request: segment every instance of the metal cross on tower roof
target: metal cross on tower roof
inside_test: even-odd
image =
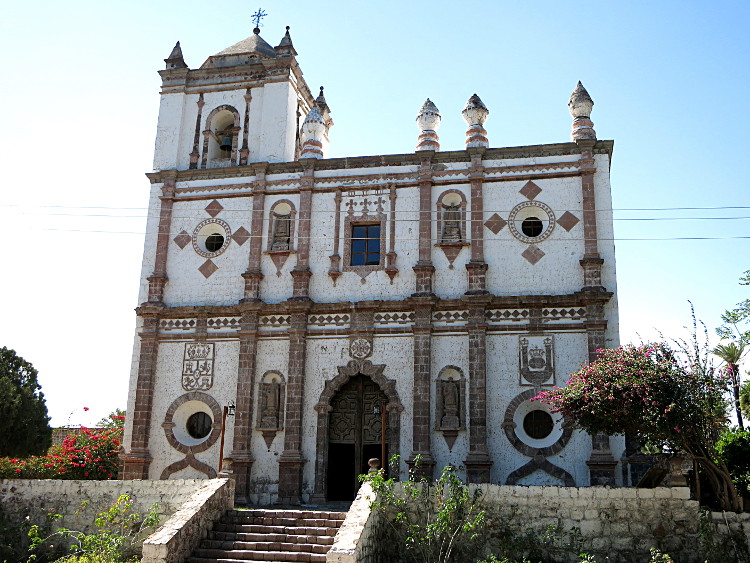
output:
[[[260,9],[257,9],[259,10],[250,17],[254,20],[255,27],[258,28],[262,26],[261,22],[262,18],[266,16],[267,14],[264,10]]]

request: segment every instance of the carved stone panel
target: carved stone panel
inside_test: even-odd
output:
[[[208,390],[213,386],[214,343],[186,343],[184,353],[182,375],[182,388],[187,391]]]
[[[372,343],[367,339],[362,338],[358,338],[351,341],[350,346],[350,356],[356,359],[361,360],[369,357],[372,352]]]
[[[521,377],[519,383],[526,386],[555,385],[554,368],[554,348],[553,336],[525,336],[519,338],[519,365]]]

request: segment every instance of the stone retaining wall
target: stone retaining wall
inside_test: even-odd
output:
[[[578,553],[585,552],[595,555],[598,561],[642,563],[649,560],[649,548],[656,547],[669,554],[679,563],[727,563],[731,561],[750,561],[737,555],[750,544],[750,513],[701,512],[697,501],[690,500],[688,488],[662,488],[648,489],[593,487],[540,487],[476,485],[484,493],[482,497],[488,523],[483,549],[485,556],[502,554],[521,560],[524,553],[522,547],[508,554],[509,539],[519,546],[532,545],[537,551],[536,556],[559,562],[578,562]],[[393,538],[388,535],[388,525],[376,519],[384,517],[375,511],[369,513],[359,507],[360,513],[357,518],[362,534],[359,544],[370,547],[367,556],[362,548],[349,550],[345,557],[332,554],[328,561],[332,563],[352,563],[356,561],[398,561],[398,549],[392,550]],[[357,539],[349,538],[348,545],[358,547]],[[353,507],[363,500],[359,496]]]
[[[336,536],[333,544],[326,557],[326,563],[354,563],[358,561],[365,561],[369,563],[380,563],[378,542],[384,535],[383,526],[387,526],[383,513],[371,510],[371,503],[375,500],[375,496],[369,483],[363,483],[359,490],[357,495],[349,510],[345,519]]]
[[[161,526],[147,541],[157,546],[167,545],[165,549],[157,548],[157,552],[170,554],[188,544],[182,538],[186,532],[199,541],[209,520],[208,527],[227,509],[233,506],[234,483],[227,479],[189,479],[185,480],[80,480],[0,480],[0,512],[12,524],[17,524],[28,516],[30,523],[44,525],[48,514],[58,514],[62,517],[51,525],[55,528],[63,527],[88,533],[95,531],[94,521],[97,514],[111,507],[120,495],[128,494],[133,502],[131,512],[145,514],[154,503],[158,503]],[[177,521],[184,525],[184,530],[176,530]],[[174,559],[153,559],[153,561],[177,561]],[[85,500],[89,504],[84,510],[80,507]]]
[[[5,516],[13,522],[18,522],[28,516],[33,523],[43,523],[49,513],[60,514],[63,519],[56,521],[56,527],[61,527],[88,532],[93,531],[95,515],[111,507],[120,495],[128,494],[133,502],[132,511],[141,514],[146,513],[155,502],[159,504],[160,521],[163,522],[181,506],[205,480],[201,479],[156,481],[124,480],[12,480],[0,480],[0,508]],[[82,501],[88,501],[89,505],[85,510],[81,510]]]
[[[143,543],[143,554],[142,563],[179,563],[185,560],[198,545],[215,523],[226,511],[234,507],[234,481],[230,479],[212,479],[203,481],[203,485],[193,493],[186,503],[175,513],[153,534]]]

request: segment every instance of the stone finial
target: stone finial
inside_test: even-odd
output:
[[[574,120],[572,128],[571,139],[574,142],[580,140],[596,140],[596,133],[593,127],[593,123],[590,118],[594,102],[579,80],[576,88],[573,92],[568,103],[570,113]]]
[[[489,148],[489,143],[487,137],[487,133],[483,126],[487,119],[489,111],[477,94],[475,93],[468,100],[462,112],[462,115],[468,126],[466,134],[466,148],[480,147]]]
[[[322,142],[323,136],[326,130],[326,123],[317,106],[313,107],[304,120],[302,127],[302,132],[305,137],[300,156],[300,158],[312,158],[323,159]]]
[[[320,85],[320,89],[318,97],[314,100],[319,109],[322,115],[325,115],[325,113],[330,111],[329,107],[324,96],[324,87]]]
[[[274,49],[276,53],[283,56],[286,55],[298,55],[293,45],[289,30],[290,26],[286,26],[286,31],[280,43]]]
[[[187,64],[185,63],[181,49],[180,43],[178,40],[170,54],[168,58],[164,60],[166,64],[166,69],[169,70],[181,68],[188,68]]]
[[[290,26],[286,26],[286,30],[285,34],[280,43],[278,46],[281,47],[292,47],[293,45],[289,31],[290,30]]]
[[[432,101],[428,98],[421,108],[416,120],[418,126],[420,130],[420,134],[416,151],[425,150],[440,151],[439,139],[437,132],[441,121],[441,117],[438,109]]]

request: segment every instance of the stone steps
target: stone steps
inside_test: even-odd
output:
[[[346,516],[346,512],[307,510],[251,509],[228,511],[188,559],[188,563],[238,563],[250,561],[301,562],[325,562],[327,553],[334,541],[334,537]]]

